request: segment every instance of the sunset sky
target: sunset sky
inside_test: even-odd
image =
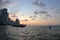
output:
[[[33,25],[37,25],[35,26],[40,25],[60,25],[60,0],[0,0],[0,9],[3,8],[7,8],[9,13],[9,17],[13,20],[15,20],[17,17],[19,19],[21,24]]]

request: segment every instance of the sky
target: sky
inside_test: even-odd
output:
[[[17,17],[19,19],[21,24],[34,25],[34,26],[37,25],[35,26],[42,25],[60,25],[60,20],[59,22],[60,18],[60,0],[0,0],[0,9],[3,8],[7,8],[8,10],[10,19],[15,20]]]

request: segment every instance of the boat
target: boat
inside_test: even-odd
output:
[[[13,27],[25,27],[26,25],[21,24],[19,25],[10,25]]]
[[[8,24],[0,24],[1,25],[6,26]]]
[[[24,24],[26,25],[22,24],[5,24],[1,23],[0,25],[6,26],[10,25],[8,26],[17,27],[24,27],[28,25]]]
[[[49,29],[53,28],[51,27],[53,26],[49,26]]]

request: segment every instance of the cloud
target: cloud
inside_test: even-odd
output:
[[[9,5],[10,1],[8,0],[0,0],[0,8],[2,8],[8,5]]]
[[[40,0],[37,0],[32,3],[37,6],[40,7],[39,9],[40,9],[39,11],[34,11],[35,16],[36,14],[42,17],[41,18],[43,18],[43,19],[48,19],[48,18],[51,18],[53,16],[49,12],[47,7],[46,4],[40,1]],[[33,17],[34,20],[36,19],[36,17]],[[46,8],[45,10],[44,8]],[[41,8],[42,7],[42,9]],[[47,9],[47,10],[46,9]],[[42,11],[41,11],[42,10]]]
[[[21,16],[24,16],[24,14],[21,14]]]
[[[33,20],[35,20],[37,16],[35,15],[28,17],[31,18]]]
[[[45,7],[46,5],[46,4],[37,0],[36,1],[32,3],[35,5],[41,7]]]
[[[53,15],[48,14],[47,13],[43,19],[49,19],[54,16],[51,16]]]
[[[48,12],[46,11],[39,11],[40,14],[48,14]]]
[[[38,14],[39,13],[35,11],[34,14]]]
[[[54,19],[57,18],[59,19],[60,15],[60,9],[56,8],[49,8],[48,11],[50,15],[51,13],[51,15]]]
[[[56,9],[56,14],[60,14],[60,9]]]
[[[32,18],[32,20],[35,20],[35,18]]]
[[[35,11],[34,14],[39,14],[37,15],[41,14],[40,15],[46,14],[45,15],[49,13],[46,11],[37,11],[39,12]]]
[[[34,20],[38,17],[36,15],[33,15],[32,20]]]
[[[34,17],[32,16],[28,17],[30,18]]]
[[[23,19],[25,20],[20,20],[23,21],[28,21],[28,19]]]
[[[55,8],[57,7],[53,8],[55,7],[50,7],[50,6],[45,4],[43,1],[37,0],[33,2],[33,5],[37,6],[37,9],[39,10],[34,11],[34,14],[44,19],[57,18],[59,19],[60,17],[60,8]],[[37,18],[32,18],[35,19]],[[41,10],[42,10],[42,11],[41,12]]]
[[[40,18],[47,19],[52,17],[53,16],[47,13],[49,12],[45,11],[39,11],[38,10],[37,15],[40,15],[42,17]],[[32,17],[34,18],[31,19],[35,20],[37,16],[36,15]],[[36,12],[35,10],[34,14]]]
[[[34,15],[33,18],[36,18],[38,16]]]
[[[51,15],[47,14],[46,17],[53,17]]]
[[[40,5],[41,7],[45,7],[47,5],[41,2]]]

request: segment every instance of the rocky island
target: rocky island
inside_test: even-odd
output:
[[[7,12],[7,8],[2,8],[4,9],[0,9],[0,25],[8,25],[16,27],[25,27],[26,25],[18,23],[20,22],[19,19],[16,19],[16,21],[12,21],[9,17],[9,13]]]

